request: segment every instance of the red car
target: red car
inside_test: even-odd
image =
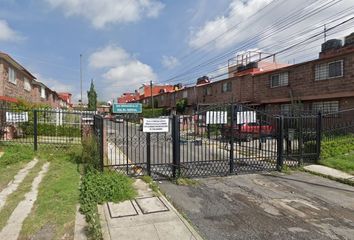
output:
[[[255,138],[266,137],[272,137],[274,133],[274,129],[272,125],[266,122],[255,122],[251,123],[247,123],[234,125],[233,128],[232,135],[237,139],[245,140],[246,141],[250,141]],[[226,125],[221,129],[221,133],[223,137],[228,138],[232,137],[231,136],[231,127],[230,125]]]

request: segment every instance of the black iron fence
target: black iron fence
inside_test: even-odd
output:
[[[0,144],[23,144],[32,145],[35,151],[42,147],[56,149],[58,149],[72,145],[81,144],[81,140],[84,133],[92,129],[94,112],[82,111],[71,111],[56,109],[39,109],[32,110],[1,106],[0,109]]]
[[[206,176],[236,174],[252,172],[280,170],[284,166],[297,166],[307,162],[317,161],[321,153],[321,143],[338,137],[349,136],[354,132],[354,111],[346,111],[329,114],[315,114],[289,115],[285,116],[272,114],[238,104],[225,104],[206,108],[192,115],[186,115],[163,117],[168,120],[169,126],[166,132],[146,132],[143,128],[143,117],[139,114],[125,115],[110,121],[95,116],[95,134],[99,137],[102,150],[101,156],[104,168],[112,168],[130,175],[150,175],[157,178],[195,177]]]

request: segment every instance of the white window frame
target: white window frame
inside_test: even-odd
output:
[[[319,64],[315,65],[315,81],[319,81],[336,78],[339,78],[344,76],[344,60],[337,60],[331,62]],[[336,63],[339,62],[341,63],[341,75],[335,76],[330,77],[329,74],[329,66],[332,64]],[[322,71],[326,71],[324,72],[325,76],[323,77],[322,75],[320,78],[319,74],[320,75]],[[325,70],[320,70],[320,68],[325,68]]]
[[[182,92],[182,97],[184,98],[188,98],[188,92],[189,91],[185,90]]]
[[[45,87],[42,87],[41,85],[40,92],[40,96],[43,100],[44,99],[46,98],[46,94]]]
[[[28,78],[24,77],[24,90],[25,90],[29,92],[32,90],[32,87]]]
[[[275,88],[279,87],[288,86],[289,84],[289,73],[287,72],[284,72],[280,73],[274,74],[270,76],[270,84],[271,88]],[[279,81],[278,85],[274,85],[273,82],[273,77],[274,77],[277,76],[279,77]]]
[[[16,75],[16,71],[11,67],[8,67],[8,81],[11,83],[16,85],[17,83]]]

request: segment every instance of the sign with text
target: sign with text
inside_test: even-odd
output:
[[[206,124],[227,124],[227,112],[225,111],[207,111],[206,114]]]
[[[143,132],[169,132],[169,119],[167,118],[144,118],[143,121]]]
[[[115,113],[142,113],[142,104],[140,103],[114,103],[112,107],[112,112]]]
[[[256,112],[254,111],[243,111],[241,112],[237,112],[237,124],[252,123],[256,122],[257,121],[256,118]]]
[[[6,112],[6,122],[14,123],[23,122],[28,122],[28,112]]]

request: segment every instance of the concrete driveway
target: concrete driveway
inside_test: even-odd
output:
[[[199,184],[195,186],[178,186],[167,181],[160,184],[161,188],[180,211],[182,211],[204,238],[212,240],[219,239],[354,239],[354,187],[349,186],[320,177],[301,172],[286,174],[276,172],[271,174],[254,174],[225,177],[199,179]]]

